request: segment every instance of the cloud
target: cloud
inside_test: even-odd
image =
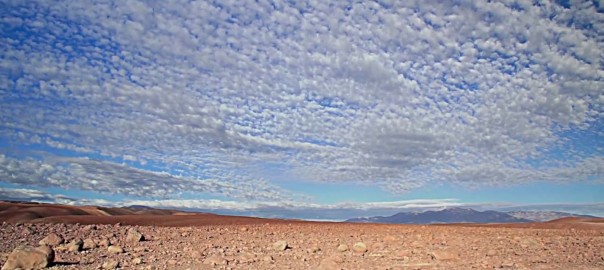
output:
[[[38,190],[30,189],[16,189],[0,188],[0,198],[3,200],[17,200],[26,198],[30,200],[51,200],[56,198],[52,195]]]
[[[71,178],[77,188],[142,196],[168,196],[186,190],[221,194],[234,198],[270,199],[294,196],[262,180],[271,176],[249,177],[250,171],[259,164],[276,163],[308,181],[370,182],[401,193],[437,181],[476,185],[511,184],[528,181],[583,181],[602,178],[602,134],[595,131],[602,127],[604,56],[600,14],[596,3],[566,7],[553,3],[534,5],[530,1],[449,3],[401,2],[385,3],[277,2],[271,5],[252,2],[131,2],[59,1],[55,3],[13,1],[1,4],[6,12],[0,22],[0,139],[14,145],[43,145],[50,152],[70,151],[87,158],[38,160],[21,157],[10,162],[4,157],[1,181],[19,184],[67,186]],[[572,152],[567,166],[549,165],[568,158],[547,154],[574,145],[564,134],[571,129],[596,138],[596,150]],[[153,170],[129,163],[154,164]],[[29,173],[41,178],[36,183]]]
[[[112,205],[112,202],[101,199],[97,199],[75,198],[59,194],[53,194],[34,189],[20,189],[4,188],[0,187],[0,200],[11,201],[27,201],[47,203],[54,203],[74,205],[103,205],[105,206]]]
[[[289,192],[282,190],[263,181],[250,179],[242,183],[231,183],[214,179],[202,179],[178,176],[165,172],[156,172],[133,168],[125,165],[82,158],[47,158],[43,161],[31,159],[21,160],[0,155],[0,179],[7,183],[32,186],[51,187],[59,187],[66,189],[93,191],[110,194],[120,194],[137,197],[152,197],[156,198],[177,197],[181,194],[187,192],[218,194],[234,198],[248,200],[252,199],[259,200],[277,200],[294,197]]]

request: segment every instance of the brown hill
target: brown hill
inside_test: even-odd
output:
[[[256,218],[252,217],[230,216],[226,216],[202,213],[189,212],[148,208],[115,208],[91,206],[76,206],[21,202],[8,202],[0,201],[0,222],[19,223],[60,223],[73,224],[77,223],[84,224],[113,224],[120,223],[126,225],[182,226],[220,225],[251,224],[295,222],[301,221]]]

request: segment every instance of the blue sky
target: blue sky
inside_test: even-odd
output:
[[[519,207],[527,209],[560,209],[604,215],[604,6],[600,1],[433,1],[383,1],[270,1],[0,1],[0,198],[77,204],[124,205],[135,204],[270,216],[332,218],[311,213],[366,214],[464,205],[484,209]]]

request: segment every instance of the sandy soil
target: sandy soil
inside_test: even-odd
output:
[[[175,213],[164,215],[134,214],[110,216],[105,215],[49,216],[31,220],[36,223],[4,222],[0,227],[0,265],[5,262],[10,252],[17,246],[26,245],[37,246],[39,241],[52,233],[59,235],[68,243],[75,239],[87,240],[86,250],[69,251],[67,243],[53,246],[56,254],[55,263],[49,269],[103,269],[103,264],[110,269],[116,269],[107,262],[119,263],[119,269],[494,269],[604,269],[604,230],[599,220],[584,220],[578,219],[544,223],[469,226],[465,224],[438,226],[325,223],[229,217],[205,214],[185,215]],[[127,236],[132,227],[144,235],[145,241],[128,241]],[[122,247],[123,252],[111,253],[106,245]],[[120,224],[84,225],[95,220],[99,223],[120,222]],[[135,223],[147,225],[154,224],[162,226],[128,226]],[[69,223],[76,221],[81,224],[58,223],[62,219]]]

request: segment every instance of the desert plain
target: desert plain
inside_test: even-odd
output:
[[[92,206],[72,206],[11,202],[0,202],[0,264],[3,270],[15,268],[15,257],[26,260],[24,251],[46,249],[53,254],[43,269],[441,269],[604,269],[604,223],[602,219],[567,218],[550,222],[513,224],[394,225],[386,224],[361,224],[238,217],[145,208],[107,208]],[[21,252],[19,256],[11,255],[16,250]]]

